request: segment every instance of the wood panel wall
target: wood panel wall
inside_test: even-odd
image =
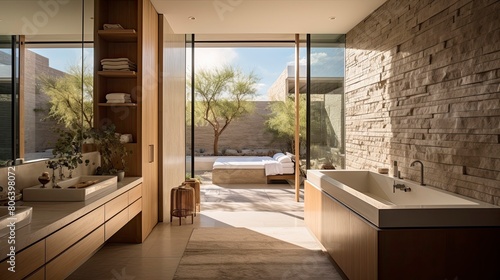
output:
[[[142,116],[141,124],[142,137],[140,145],[142,152],[142,169],[143,183],[142,238],[144,241],[158,221],[158,170],[159,166],[158,153],[158,50],[158,15],[155,9],[149,0],[144,0],[142,3],[142,20],[140,23],[139,36],[142,36],[142,47],[138,53],[142,58],[142,66],[139,70],[139,83],[142,87],[142,105],[140,108]]]
[[[186,126],[185,119],[186,97],[186,58],[185,35],[181,34],[175,34],[164,17],[163,15],[159,15],[159,31],[160,41],[159,64],[160,68],[159,75],[159,85],[160,89],[159,102],[160,106],[159,129],[161,134],[160,139],[160,172],[159,176],[160,188],[160,203],[159,220],[165,222],[169,221],[170,211],[170,190],[184,181],[185,177],[186,148],[185,144]]]

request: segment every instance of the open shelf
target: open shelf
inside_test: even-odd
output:
[[[98,30],[98,35],[102,38],[107,41],[116,42],[136,42],[137,40],[137,33],[135,29],[109,29],[105,30]]]
[[[98,106],[107,107],[137,107],[137,103],[98,103]]]
[[[98,71],[98,75],[105,77],[114,78],[136,78],[137,76],[137,72],[135,71]]]

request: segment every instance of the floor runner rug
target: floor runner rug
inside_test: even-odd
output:
[[[320,250],[311,250],[244,228],[195,228],[193,232],[175,274],[174,279],[296,279],[342,279],[326,254]]]

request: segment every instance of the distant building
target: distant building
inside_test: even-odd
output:
[[[41,153],[51,156],[50,151],[46,151],[54,146],[58,136],[54,131],[57,123],[53,120],[46,118],[50,108],[49,98],[41,89],[38,78],[43,76],[62,77],[65,73],[49,66],[49,59],[31,51],[27,50],[24,63],[24,85],[23,101],[24,109],[24,121],[21,125],[24,129],[24,156],[25,160],[29,160],[35,157]],[[10,114],[11,94],[11,55],[0,51],[0,129],[3,131],[11,130]],[[10,138],[6,137],[0,137],[0,147],[6,147],[10,146]],[[10,157],[10,150],[8,157],[4,157],[0,149],[1,158],[6,158]],[[10,135],[10,133],[5,134]]]

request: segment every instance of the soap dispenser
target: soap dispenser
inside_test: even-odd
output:
[[[399,178],[397,177],[399,177],[398,174],[398,168],[397,161],[394,161],[393,166],[393,177]]]

